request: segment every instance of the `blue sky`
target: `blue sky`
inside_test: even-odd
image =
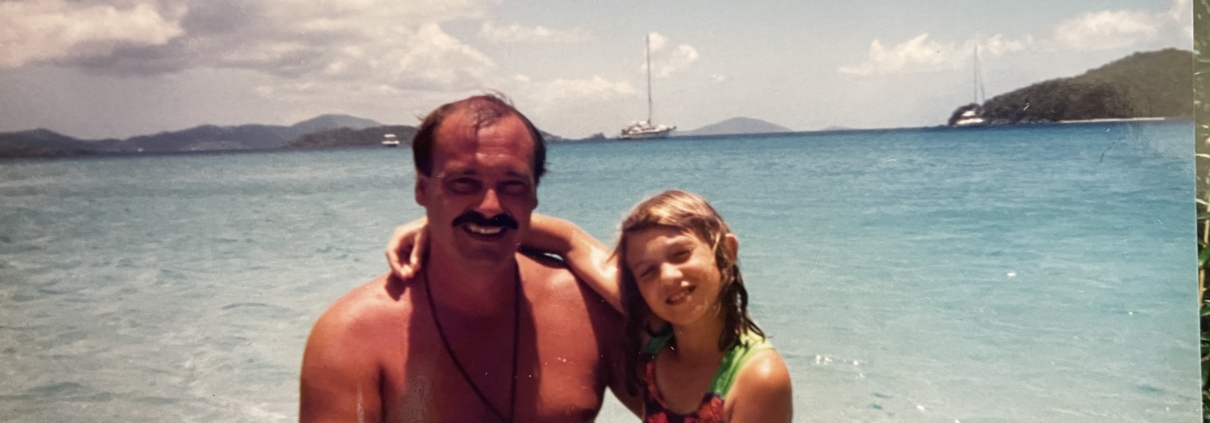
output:
[[[736,116],[759,118],[793,129],[917,127],[942,124],[956,106],[971,102],[971,51],[978,43],[988,97],[1046,79],[1075,75],[1134,52],[1173,47],[1191,49],[1192,20],[1190,0],[1042,1],[906,1],[800,2],[790,1],[560,2],[529,0],[0,0],[0,132],[45,128],[81,138],[125,137],[208,124],[289,124],[324,113],[345,113],[392,124],[411,124],[437,105],[490,89],[503,92],[542,129],[563,136],[613,135],[628,122],[645,117],[644,36],[652,33],[655,121],[688,130]]]

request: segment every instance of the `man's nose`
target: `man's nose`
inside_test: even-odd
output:
[[[478,212],[488,217],[493,217],[503,212],[498,195],[494,189],[487,189],[484,194],[483,197],[476,208]]]

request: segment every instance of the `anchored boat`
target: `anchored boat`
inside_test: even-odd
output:
[[[979,65],[978,46],[976,43],[973,53],[973,103],[965,108],[961,113],[951,124],[951,126],[958,127],[966,127],[985,126],[989,124],[988,120],[982,116],[983,110],[980,99],[983,89],[982,81],[980,76],[981,70]],[[985,100],[985,93],[982,98]]]
[[[389,133],[384,135],[384,140],[380,143],[384,146],[389,147],[397,147],[400,145],[400,141],[396,137],[394,134]]]
[[[621,131],[619,139],[645,139],[666,138],[676,128],[675,126],[657,125],[652,125],[652,108],[651,81],[650,50],[650,35],[646,37],[647,85],[648,113],[646,121],[635,121]]]

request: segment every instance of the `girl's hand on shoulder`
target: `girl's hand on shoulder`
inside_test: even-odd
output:
[[[427,246],[427,217],[421,218],[397,227],[392,236],[385,251],[385,255],[393,275],[403,281],[410,281],[420,273],[423,255]]]

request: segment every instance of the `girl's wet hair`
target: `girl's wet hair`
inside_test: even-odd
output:
[[[626,354],[627,380],[627,389],[634,396],[644,384],[643,373],[639,368],[639,363],[645,359],[642,350],[643,334],[648,332],[648,322],[653,314],[638,290],[636,278],[625,262],[627,240],[636,233],[660,226],[672,227],[696,236],[712,248],[716,265],[721,275],[719,301],[724,323],[718,346],[720,351],[728,350],[737,343],[744,332],[751,331],[764,338],[764,333],[750,316],[747,309],[748,297],[738,265],[738,257],[728,253],[725,244],[726,236],[732,233],[722,218],[705,200],[696,194],[677,190],[668,190],[645,200],[637,205],[622,222],[619,239],[614,253],[617,258],[623,305],[627,313],[624,341]]]

